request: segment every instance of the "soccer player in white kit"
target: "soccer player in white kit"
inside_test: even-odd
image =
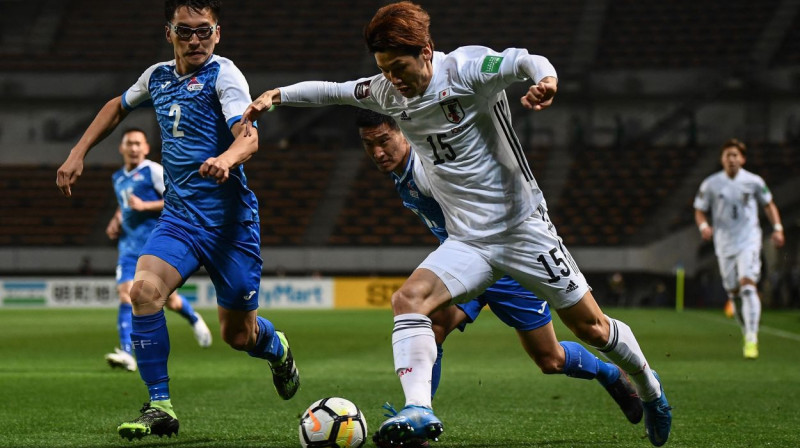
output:
[[[772,242],[778,249],[784,245],[784,232],[778,209],[766,184],[761,177],[744,169],[746,146],[737,139],[730,139],[724,143],[721,149],[721,162],[723,170],[708,177],[703,181],[694,200],[695,220],[704,241],[713,239],[723,284],[731,301],[740,303],[735,312],[741,326],[744,337],[743,355],[745,359],[756,359],[758,355],[758,333],[761,310],[761,305],[756,286],[761,270],[760,254],[762,246],[762,231],[759,223],[758,206],[763,207],[766,215],[773,227]],[[707,216],[710,210],[713,226],[709,224]]]
[[[543,197],[511,125],[510,110],[504,89],[514,82],[535,81],[521,101],[527,109],[541,110],[551,105],[557,89],[556,71],[546,58],[513,48],[500,52],[479,46],[462,47],[448,54],[435,52],[429,31],[430,17],[421,7],[410,2],[398,2],[380,8],[365,29],[365,39],[382,74],[345,83],[305,82],[264,92],[244,113],[241,120],[248,124],[273,105],[314,106],[341,104],[370,109],[393,117],[414,148],[432,188],[433,196],[444,212],[449,238],[427,257],[393,296],[394,326],[392,338],[395,368],[406,397],[406,407],[383,423],[373,439],[381,447],[412,446],[439,437],[444,427],[431,409],[431,369],[437,353],[429,315],[440,307],[469,300],[506,274],[548,302],[577,337],[601,351],[631,377],[644,404],[645,424],[652,444],[659,447],[667,441],[671,425],[671,410],[658,378],[650,368],[629,326],[604,315],[595,301],[585,279],[559,237],[542,204]]]

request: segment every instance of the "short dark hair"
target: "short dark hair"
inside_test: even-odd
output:
[[[742,156],[746,156],[746,152],[747,148],[745,144],[736,138],[732,138],[724,142],[724,143],[720,149],[720,156],[728,147],[734,147],[738,149]]]
[[[390,4],[380,8],[364,29],[364,36],[367,47],[371,53],[391,51],[398,51],[417,57],[423,49],[428,43],[433,49],[433,42],[431,38],[429,29],[430,23],[430,16],[422,7],[409,1],[404,1]]]
[[[358,108],[356,112],[356,125],[358,128],[377,127],[384,123],[394,130],[399,130],[399,127],[396,121],[390,116],[378,113],[368,109],[362,109]]]
[[[221,9],[221,0],[165,0],[165,18],[167,22],[171,22],[177,9],[184,6],[198,13],[206,8],[210,9],[215,20],[219,22]]]
[[[129,127],[124,129],[122,135],[123,137],[128,134],[134,132],[138,132],[143,134],[145,138],[146,141],[148,141],[148,136],[146,132],[142,129],[137,127]]]

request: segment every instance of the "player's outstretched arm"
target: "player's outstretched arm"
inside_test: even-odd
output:
[[[539,111],[551,105],[557,90],[557,78],[550,76],[544,78],[538,83],[530,87],[525,95],[521,98],[521,102],[524,107],[531,110]]]
[[[230,169],[245,162],[257,152],[258,148],[258,136],[257,132],[246,133],[245,128],[240,121],[232,126],[232,132],[236,138],[229,148],[223,153],[217,157],[208,158],[199,169],[199,174],[204,177],[211,177],[219,184],[223,183],[228,180]]]
[[[244,127],[245,136],[249,137],[252,132],[252,124],[265,112],[271,110],[273,106],[280,104],[281,100],[279,89],[273,89],[265,92],[259,96],[256,100],[251,103],[242,115],[240,122]]]
[[[773,226],[773,232],[771,236],[771,239],[776,248],[780,248],[784,245],[785,241],[784,229],[782,225],[780,214],[777,207],[772,201],[765,206],[765,212],[770,222]]]
[[[72,149],[67,159],[57,171],[57,186],[66,197],[71,197],[71,187],[75,184],[82,173],[84,159],[89,150],[111,133],[129,112],[122,107],[121,97],[116,97],[108,102],[99,112],[87,129],[79,141]]]

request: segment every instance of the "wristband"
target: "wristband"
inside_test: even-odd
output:
[[[709,227],[709,224],[706,222],[702,222],[698,227],[700,232],[704,231],[705,229]]]
[[[784,229],[781,223],[778,223],[773,226],[774,233],[775,232],[783,232],[784,230]]]

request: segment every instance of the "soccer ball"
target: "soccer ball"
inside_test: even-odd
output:
[[[302,417],[299,426],[299,438],[302,447],[319,448],[327,447],[332,448],[356,448],[361,447],[366,443],[367,429],[366,421],[360,409],[350,401],[339,397],[329,397],[317,401],[310,405]]]

